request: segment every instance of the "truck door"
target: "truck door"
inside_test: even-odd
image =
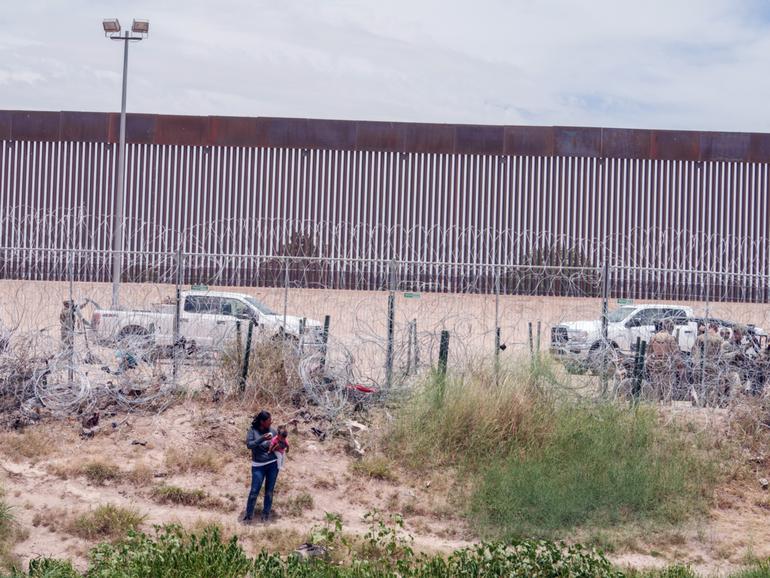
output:
[[[210,348],[216,346],[222,337],[225,321],[221,313],[221,298],[202,295],[188,295],[185,299],[183,311],[180,315],[180,334],[187,342],[195,342],[199,348]]]
[[[241,340],[244,344],[250,319],[254,321],[256,326],[254,330],[258,329],[257,321],[250,307],[239,299],[231,298],[222,298],[222,308],[221,312],[227,322],[223,325],[222,339],[227,340],[231,340],[236,338],[237,325],[240,321],[241,329]]]
[[[648,308],[640,310],[626,322],[631,350],[635,349],[638,337],[643,341],[649,342],[655,331],[655,324],[662,316],[663,309]]]

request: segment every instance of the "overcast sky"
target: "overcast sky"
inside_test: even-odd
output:
[[[125,27],[133,17],[151,19],[150,38],[130,46],[128,111],[135,112],[211,115],[268,116],[495,124],[575,125],[754,131],[770,132],[770,0],[583,0],[271,0],[3,0],[0,12],[0,109],[119,111],[122,45],[104,38],[101,18],[117,16]]]

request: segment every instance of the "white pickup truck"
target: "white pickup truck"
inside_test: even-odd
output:
[[[293,316],[285,316],[274,312],[250,295],[235,293],[198,290],[181,292],[179,318],[179,338],[188,348],[200,350],[221,348],[226,341],[235,337],[239,321],[244,339],[249,322],[254,321],[256,331],[268,336],[286,335],[307,344],[321,343],[322,337],[322,324],[316,320],[306,319],[303,324],[300,318]],[[93,312],[89,332],[97,343],[112,344],[129,338],[134,341],[146,340],[148,344],[167,347],[174,345],[175,303],[154,306],[153,310],[114,310],[98,309]]]
[[[608,313],[607,334],[607,347],[603,347],[601,319],[569,322],[562,323],[552,328],[550,350],[553,355],[570,364],[585,367],[599,367],[608,347],[622,354],[631,354],[638,338],[648,342],[656,330],[656,323],[668,319],[674,323],[674,335],[677,339],[682,351],[689,353],[694,345],[697,334],[697,323],[693,318],[693,311],[690,307],[664,304],[646,304],[642,305],[624,305]]]

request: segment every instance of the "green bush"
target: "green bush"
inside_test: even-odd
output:
[[[531,535],[548,535],[552,532],[580,525],[604,526],[645,517],[676,522],[705,504],[703,487],[709,487],[714,477],[713,469],[676,430],[660,428],[656,411],[650,408],[629,409],[611,405],[561,407],[556,410],[553,430],[543,443],[490,465],[482,474],[472,502],[473,513],[483,524],[514,536]]]
[[[433,376],[404,406],[385,448],[390,457],[416,469],[448,465],[456,467],[465,487],[470,488],[470,512],[481,528],[494,537],[553,537],[581,525],[611,525],[633,519],[651,518],[679,521],[689,513],[705,509],[716,475],[707,454],[699,449],[696,434],[686,434],[674,424],[662,425],[656,407],[634,407],[607,401],[592,403],[562,396],[563,388],[553,387],[555,378],[549,363],[523,364],[515,371],[505,370],[498,381],[483,370],[463,380]]]
[[[247,576],[253,565],[238,544],[236,536],[227,542],[222,542],[218,527],[207,527],[200,536],[186,534],[179,526],[168,526],[158,530],[154,539],[142,533],[132,532],[125,541],[117,545],[103,544],[96,547],[91,554],[91,566],[88,572],[88,578],[164,578],[168,576],[183,576],[187,578],[234,578]]]
[[[69,526],[69,531],[82,538],[91,540],[100,539],[118,539],[124,537],[129,531],[137,529],[146,517],[133,508],[125,508],[109,504],[98,506],[92,511],[78,516]]]

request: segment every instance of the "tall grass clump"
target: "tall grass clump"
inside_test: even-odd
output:
[[[674,424],[663,424],[655,407],[622,405],[608,401],[596,401],[568,396],[559,388],[550,364],[523,364],[519,370],[504,370],[496,381],[492,373],[481,371],[464,379],[435,375],[407,402],[386,447],[390,456],[416,468],[439,465],[455,467],[469,495],[469,512],[480,528],[491,535],[508,537],[535,536],[552,537],[577,526],[608,525],[646,518],[679,521],[691,512],[703,511],[715,479],[715,468],[704,451],[700,450],[697,437]]]
[[[428,379],[401,408],[400,416],[387,443],[387,450],[391,457],[415,468],[429,468],[439,465],[456,465],[472,469],[489,462],[490,458],[508,454],[513,449],[539,443],[548,433],[555,408],[548,390],[540,386],[540,376],[523,370],[508,371],[495,380],[493,373],[482,369],[469,378],[443,377],[437,373],[430,375]]]
[[[16,530],[16,523],[11,508],[5,501],[2,496],[2,491],[0,491],[0,569],[12,566],[14,559],[11,553],[12,547],[15,540]]]

